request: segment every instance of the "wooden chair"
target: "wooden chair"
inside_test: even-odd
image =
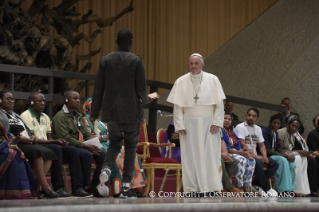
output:
[[[166,134],[166,130],[162,128],[160,128],[157,132],[156,136],[157,144],[162,144],[164,140]],[[163,147],[158,147],[159,149],[160,154],[161,154],[162,148]]]
[[[151,191],[154,191],[155,169],[163,169],[166,171],[161,185],[160,191],[162,190],[166,180],[167,175],[170,170],[176,170],[176,191],[179,192],[180,188],[180,178],[181,164],[176,160],[171,158],[171,148],[176,146],[175,145],[174,143],[160,144],[151,143],[147,142],[141,142],[144,147],[143,154],[142,162],[143,168],[145,164],[149,166],[149,170],[147,174],[148,182],[150,185]],[[149,149],[150,145],[152,147],[157,147],[161,148],[165,146],[168,146],[169,150],[169,158],[155,157],[150,157],[150,153]],[[146,124],[144,120],[143,127],[143,133],[141,130],[140,134],[144,135],[145,138],[141,140],[147,140],[147,135]]]
[[[149,147],[148,137],[147,132],[145,119],[144,122],[140,124],[140,128],[139,141],[136,152],[140,158],[144,170],[147,170],[147,172],[144,172],[146,176],[148,185],[145,189],[144,194],[147,195],[149,194],[149,191],[151,179],[151,173],[150,175],[151,169],[151,165],[148,163],[146,163],[146,158],[150,156]]]

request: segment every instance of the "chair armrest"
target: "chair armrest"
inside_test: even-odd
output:
[[[146,158],[150,156],[149,149],[149,147],[150,143],[148,142],[140,142],[136,145],[139,146],[143,145],[143,154],[141,160],[142,158],[142,163],[145,163],[146,162]]]
[[[149,143],[149,146],[160,147],[168,146],[171,147],[175,147],[176,146],[175,143],[167,143],[161,144]]]
[[[136,145],[138,146],[142,146],[141,145],[149,147],[148,146],[151,144],[148,142],[140,142]]]
[[[176,146],[175,143],[167,143],[161,144],[149,143],[149,146],[160,147],[168,146],[169,150],[167,151],[169,151],[168,158],[171,158],[172,156],[172,150],[171,152],[172,147],[175,147]]]

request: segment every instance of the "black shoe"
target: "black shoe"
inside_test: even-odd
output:
[[[63,188],[59,189],[55,192],[59,194],[59,198],[72,198],[71,194],[67,193]]]
[[[124,189],[123,185],[122,187],[121,192],[119,197],[123,199],[136,199],[137,197],[137,196],[132,190],[128,189],[130,188]]]
[[[83,188],[79,189],[77,191],[73,192],[73,196],[76,198],[88,198],[93,197],[92,193],[90,193],[86,192]]]
[[[318,193],[316,192],[311,192],[310,197],[318,197]]]
[[[51,191],[49,194],[47,194],[44,192],[42,192],[43,197],[48,199],[53,198],[58,198],[59,196],[59,194],[52,190]]]

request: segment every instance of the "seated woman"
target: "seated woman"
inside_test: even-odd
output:
[[[232,130],[230,126],[231,126],[232,122],[231,114],[230,113],[226,111],[224,117],[224,125],[222,130],[221,128],[222,136],[227,146],[228,150],[228,151],[232,157],[239,161],[239,162],[235,175],[236,180],[235,184],[237,188],[238,188],[245,191],[243,192],[250,192],[249,186],[250,187],[251,186],[252,178],[255,166],[255,161],[252,155],[248,151],[244,151],[241,147],[239,139],[236,135]]]
[[[124,159],[125,151],[123,146],[118,156],[110,177],[110,181],[112,186],[113,197],[117,197],[120,195],[122,183],[122,179]],[[135,166],[133,174],[133,179],[130,185],[130,189],[134,189],[134,190],[138,197],[147,197],[140,192],[139,193],[139,189],[147,186],[147,182],[145,174],[139,157],[136,155],[135,162]],[[89,130],[93,136],[97,134],[95,126],[90,120],[92,98],[89,98],[83,105],[83,116],[87,126]],[[101,150],[107,150],[109,146],[107,128],[106,124],[99,121],[99,125],[97,127],[99,131],[99,139],[102,146]]]
[[[0,91],[0,118],[5,126],[8,127],[8,130],[13,136],[18,137],[19,141],[17,145],[19,148],[25,155],[29,163],[32,168],[33,172],[36,177],[37,183],[41,186],[44,197],[49,198],[56,198],[60,195],[53,191],[47,182],[45,176],[52,164],[52,160],[56,160],[57,158],[54,152],[47,148],[43,146],[39,145],[33,145],[37,143],[37,137],[32,136],[31,132],[23,121],[20,116],[12,111],[14,107],[15,100],[12,94],[8,91]]]
[[[172,121],[169,125],[167,129],[165,137],[163,143],[168,143],[166,142],[175,143],[175,147],[172,148],[172,158],[177,160],[180,164],[181,162],[181,154],[180,145],[179,134],[175,132],[174,122]],[[161,156],[167,158],[168,156],[168,147],[162,147]]]
[[[11,135],[7,131],[0,120],[0,199],[13,199],[36,198],[39,196],[37,190],[37,185],[32,171],[24,156],[23,152],[21,152],[17,146],[11,143]]]
[[[300,125],[300,121],[299,117],[295,115],[290,115],[287,120],[287,127],[278,130],[278,136],[280,144],[282,148],[286,154],[295,156],[296,170],[296,187],[295,192],[302,194],[309,194],[312,196],[317,196],[317,176],[316,169],[317,171],[317,166],[314,154],[310,153],[307,145],[303,138],[299,135],[298,130]]]
[[[278,137],[278,133],[277,131],[281,125],[281,116],[276,114],[270,117],[270,121],[268,127],[262,129],[262,131],[267,152],[267,156],[275,160],[279,163],[279,167],[276,172],[275,175],[276,188],[279,193],[284,192],[290,192],[296,190],[296,171],[295,173],[296,165],[294,162],[295,159],[293,155],[283,154],[283,150],[281,148]]]

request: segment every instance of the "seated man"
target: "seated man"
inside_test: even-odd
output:
[[[66,198],[72,196],[64,191],[64,184],[62,172],[62,157],[69,164],[69,168],[70,172],[72,189],[73,196],[78,197],[93,197],[93,195],[87,192],[83,189],[82,174],[80,161],[78,152],[76,147],[72,146],[68,146],[69,142],[65,142],[61,139],[57,139],[53,140],[51,133],[50,118],[45,114],[43,112],[46,102],[45,98],[43,94],[39,92],[35,92],[30,94],[29,99],[29,109],[22,113],[21,117],[25,123],[29,128],[33,134],[37,137],[37,142],[42,145],[52,150],[56,155],[58,159],[52,162],[51,169],[51,180],[53,188],[60,196],[60,198]]]
[[[224,106],[225,110],[225,112],[229,112],[231,116],[232,120],[236,120],[237,121],[239,120],[237,115],[232,112],[234,107],[234,103],[229,101],[226,101]]]
[[[235,134],[237,135],[240,140],[241,147],[244,151],[248,151],[254,157],[256,162],[255,167],[255,172],[254,170],[255,178],[252,184],[253,186],[258,192],[261,196],[264,196],[266,191],[270,196],[276,196],[278,195],[276,191],[272,189],[269,183],[269,179],[274,175],[277,170],[279,166],[278,162],[272,159],[267,157],[267,154],[265,146],[261,128],[254,124],[257,122],[259,115],[259,110],[256,108],[249,108],[245,117],[246,121],[242,123],[237,125],[234,130]],[[265,172],[263,166],[265,162],[269,166]],[[261,155],[257,155],[257,142],[260,151]]]
[[[83,178],[83,187],[90,187],[88,191],[92,192],[95,196],[99,196],[96,187],[99,183],[99,177],[104,159],[105,153],[104,151],[100,151],[100,149],[94,145],[84,144],[83,141],[88,140],[93,138],[87,128],[84,120],[82,115],[77,110],[80,105],[80,96],[78,92],[74,91],[67,91],[64,95],[65,99],[65,103],[61,111],[56,114],[52,120],[52,135],[54,139],[61,138],[69,142],[69,145],[77,147],[81,165]],[[97,162],[97,166],[92,179],[90,184],[91,172],[91,165],[93,161],[93,157]]]
[[[279,105],[284,106],[286,106],[287,110],[286,119],[285,118],[285,123],[282,123],[280,128],[286,127],[287,125],[287,118],[291,115],[295,115],[299,116],[300,115],[296,113],[291,111],[291,101],[290,99],[286,97],[281,100],[281,104]],[[304,131],[304,127],[302,123],[300,121],[300,125],[299,132],[301,134],[303,134]],[[279,113],[277,114],[280,115],[282,117],[283,114],[281,112]]]

